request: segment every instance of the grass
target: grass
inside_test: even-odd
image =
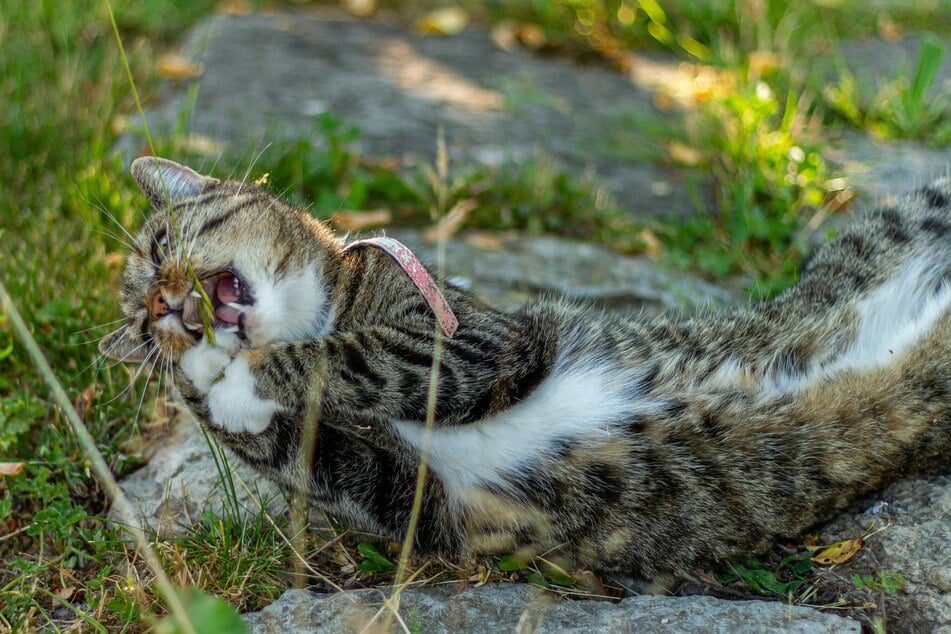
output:
[[[467,219],[468,227],[554,233],[603,242],[622,252],[644,252],[656,235],[668,265],[696,269],[711,277],[744,275],[757,292],[773,293],[791,284],[810,232],[821,218],[848,203],[848,188],[824,155],[825,140],[849,127],[890,139],[922,139],[941,146],[950,143],[947,99],[934,79],[946,53],[938,43],[924,44],[916,63],[869,96],[846,71],[830,81],[803,73],[796,59],[832,52],[838,38],[868,36],[889,27],[907,31],[951,24],[948,6],[921,0],[876,13],[858,10],[858,2],[830,3],[716,0],[511,3],[476,0],[465,4],[475,18],[490,26],[506,19],[533,26],[540,52],[623,69],[626,51],[648,49],[670,51],[715,80],[680,109],[673,127],[657,126],[648,151],[631,155],[633,141],[615,140],[618,159],[658,160],[684,173],[698,203],[683,223],[643,225],[605,196],[596,182],[570,175],[546,157],[493,169],[458,166],[438,189],[426,170],[405,170],[384,157],[363,156],[354,149],[360,123],[326,115],[314,120],[321,143],[287,143],[267,149],[254,174],[325,216],[338,209],[390,208],[403,223],[427,223],[434,200],[445,210],[470,199],[479,204]],[[135,109],[102,2],[11,2],[0,14],[0,101],[5,105],[0,124],[0,242],[0,275],[115,477],[122,477],[142,464],[149,420],[161,391],[153,376],[135,376],[132,368],[101,363],[94,342],[116,316],[114,292],[127,237],[145,214],[145,205],[113,152],[119,121]],[[165,611],[150,574],[119,531],[104,521],[108,501],[85,451],[11,328],[8,316],[0,312],[0,462],[24,463],[22,472],[0,478],[0,629],[68,629],[80,623],[91,630],[142,631],[156,624]],[[300,583],[326,589],[392,580],[399,555],[339,533],[297,535],[284,520],[231,505],[198,516],[178,536],[152,535],[152,541],[176,584],[198,586],[245,610],[261,607],[285,587]],[[155,60],[195,20],[211,12],[215,2],[149,1],[117,5],[117,21],[138,87],[148,96],[156,87]],[[571,579],[544,562],[405,563],[437,578],[497,580],[521,579],[556,588],[573,586]],[[856,587],[889,594],[901,584],[895,574],[878,571],[851,579]],[[750,563],[748,578],[788,583],[791,563],[781,563],[766,573]],[[202,594],[182,595],[193,614],[217,610]],[[509,89],[511,106],[539,98],[527,86]],[[418,3],[400,6],[410,17],[429,5]]]

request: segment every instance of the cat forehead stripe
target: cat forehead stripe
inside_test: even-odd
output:
[[[424,266],[409,248],[397,240],[387,237],[378,237],[355,241],[346,246],[345,251],[349,252],[358,248],[370,246],[381,249],[389,255],[402,269],[413,282],[424,298],[434,314],[444,334],[448,337],[453,337],[458,327],[458,320],[452,310],[435,281]]]

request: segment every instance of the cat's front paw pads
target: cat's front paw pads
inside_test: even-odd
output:
[[[179,368],[196,388],[203,393],[208,393],[213,385],[223,377],[226,368],[234,358],[234,353],[229,349],[232,342],[226,337],[220,335],[229,333],[216,334],[216,345],[212,346],[204,338],[197,344],[183,353],[179,363]]]

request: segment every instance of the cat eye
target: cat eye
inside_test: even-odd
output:
[[[167,234],[164,230],[154,238],[152,245],[152,259],[155,265],[160,265],[163,259],[164,251],[168,249],[169,243]]]

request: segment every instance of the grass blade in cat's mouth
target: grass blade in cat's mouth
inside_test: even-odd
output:
[[[223,271],[200,279],[204,292],[211,300],[216,320],[213,327],[222,327],[237,332],[243,338],[244,334],[241,327],[243,311],[254,302],[248,294],[247,286],[239,276],[230,271]],[[203,330],[199,307],[202,300],[200,295],[196,289],[185,302],[182,320],[184,325],[197,339],[201,339]]]

